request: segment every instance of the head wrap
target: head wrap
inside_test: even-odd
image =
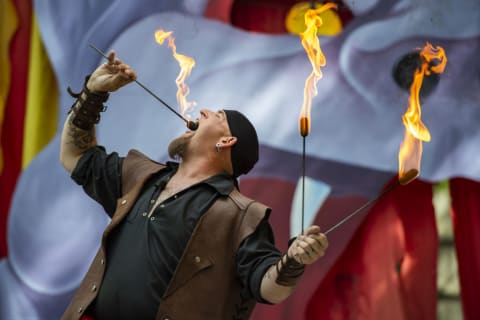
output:
[[[259,154],[259,146],[257,134],[255,129],[251,122],[241,113],[235,110],[224,110],[232,136],[236,137],[237,141],[233,146],[231,150],[231,158],[233,170],[233,175],[237,177],[242,174],[248,173],[253,167],[258,160]]]

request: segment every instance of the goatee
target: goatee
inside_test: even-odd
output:
[[[169,145],[168,150],[169,156],[173,159],[178,159],[176,160],[183,158],[189,142],[190,141],[190,137],[186,137],[182,136],[173,140]]]

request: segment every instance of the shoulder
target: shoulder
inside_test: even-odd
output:
[[[236,242],[236,247],[238,247],[243,240],[254,232],[262,220],[268,219],[271,212],[271,208],[242,194],[236,189],[235,189],[229,194],[228,198],[234,203],[242,213],[238,231],[238,238]]]
[[[124,187],[124,191],[129,190],[129,186],[130,187],[137,182],[144,179],[154,173],[166,167],[165,165],[155,161],[150,158],[138,150],[132,149],[128,153],[124,159],[122,165],[122,184]]]
[[[165,166],[164,165],[153,160],[143,153],[138,150],[134,149],[131,149],[127,154],[127,155],[125,158],[125,160],[132,161],[139,161],[143,162],[146,161],[151,162],[157,164],[161,166]]]
[[[261,203],[246,196],[241,193],[235,188],[234,188],[230,194],[228,196],[239,209],[246,211],[248,211],[252,210],[261,212],[265,213],[269,213],[271,210],[269,207]]]
[[[133,149],[128,152],[127,156],[123,159],[123,171],[128,170],[135,170],[139,167],[143,168],[144,167],[149,167],[161,169],[165,167],[165,164],[162,164],[153,160],[138,150]]]

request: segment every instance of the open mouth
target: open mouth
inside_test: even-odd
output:
[[[192,121],[188,120],[186,124],[187,128],[193,131],[197,130],[199,125],[199,121]]]

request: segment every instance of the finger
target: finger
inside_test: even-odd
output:
[[[298,242],[297,251],[298,252],[302,255],[309,257],[314,253],[314,252],[310,245],[305,241],[302,240]]]
[[[289,252],[291,252],[291,256],[299,256],[300,254],[304,254],[304,251],[302,247],[301,246],[301,242],[299,239],[299,237],[297,237],[297,238],[292,244],[289,249]]]
[[[117,58],[113,59],[115,60],[110,60],[106,63],[104,65],[108,70],[109,72],[113,73],[117,73],[121,64],[121,60]]]
[[[119,66],[123,63],[122,62],[120,59],[116,58],[112,59],[109,59],[107,63],[106,64],[107,67],[109,67],[109,70],[112,71],[117,71],[119,70]]]
[[[302,256],[304,257],[302,258],[307,258],[312,255],[313,251],[314,250],[310,248],[311,246],[306,240],[309,238],[303,235],[299,235],[291,246],[292,252],[294,254],[298,254]],[[313,242],[311,243],[315,243],[315,241],[314,240],[308,240]]]
[[[310,264],[312,263],[318,258],[311,250],[307,249],[301,249],[297,255],[298,259],[297,260],[303,264]]]
[[[319,234],[320,232],[320,227],[315,225],[311,225],[313,226],[309,226],[304,232],[304,236],[305,235]]]
[[[320,256],[323,256],[327,247],[328,247],[328,243],[326,239],[327,238],[315,237],[311,237],[305,241],[309,244],[309,246],[314,252],[316,254]]]
[[[320,257],[324,255],[325,251],[328,246],[328,242],[326,237],[322,234],[317,234],[319,235],[311,235],[307,237],[303,240],[304,245],[301,245],[305,252],[311,257]]]
[[[113,72],[112,73],[117,71],[116,65],[115,65],[109,61],[108,61],[103,64],[103,65],[109,72]]]
[[[134,74],[133,70],[129,69],[125,69],[127,70],[121,70],[121,72],[119,74],[123,81],[132,81],[134,78]]]
[[[327,237],[323,234],[317,234],[319,235],[310,236],[311,241],[315,241],[317,245],[325,249],[328,247],[328,241]]]
[[[132,81],[131,80],[129,77],[125,76],[120,76],[117,80],[119,84],[123,86],[124,85]]]
[[[309,238],[305,240],[305,244],[304,249],[309,255],[309,256],[316,255],[321,255],[323,254],[323,250],[322,248],[316,240],[312,238]]]
[[[136,74],[132,69],[128,69],[124,71],[127,76],[131,79],[136,79]]]
[[[115,58],[115,52],[114,50],[110,50],[108,54],[108,58],[109,64],[114,64]]]
[[[123,64],[119,64],[119,70],[123,72],[128,69],[131,69],[129,65],[125,64],[121,63]]]

